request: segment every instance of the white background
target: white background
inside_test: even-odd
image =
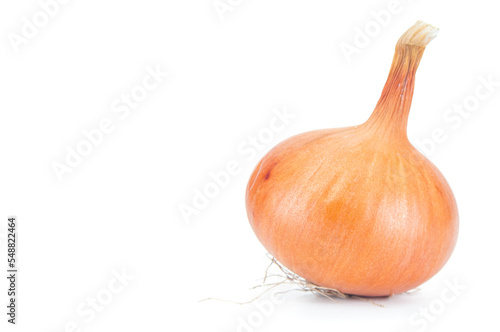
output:
[[[6,270],[5,237],[7,216],[16,215],[19,220],[19,325],[6,324],[6,278],[0,283],[1,331],[71,331],[71,321],[82,331],[390,331],[420,331],[484,330],[497,324],[498,303],[499,202],[500,86],[454,127],[442,118],[448,109],[473,97],[482,77],[500,81],[498,62],[500,58],[498,11],[491,0],[462,1],[400,0],[397,12],[347,61],[339,46],[344,42],[352,45],[357,31],[375,22],[370,13],[388,9],[389,1],[290,1],[234,0],[222,20],[211,1],[73,0],[59,6],[58,12],[16,51],[10,39],[14,34],[22,36],[25,16],[29,21],[42,9],[36,0],[19,0],[0,3],[0,154],[2,158],[0,177],[1,267]],[[251,170],[268,149],[291,135],[315,129],[361,124],[371,114],[386,80],[397,38],[419,19],[441,28],[439,36],[427,47],[418,72],[408,134],[415,145],[431,137],[434,130],[444,131],[447,140],[436,144],[428,156],[440,168],[454,191],[460,211],[460,234],[456,250],[445,268],[413,294],[377,300],[383,308],[356,299],[335,303],[301,291],[286,293],[276,305],[267,294],[249,306],[213,301],[197,302],[209,296],[243,302],[257,294],[249,290],[263,275],[268,261],[245,216],[244,191]],[[238,162],[241,171],[188,223],[178,210],[181,204],[192,205],[193,193],[211,181],[209,173],[222,171],[231,160]],[[53,162],[65,163],[68,146],[74,148],[85,139],[81,131],[96,129],[103,118],[112,119],[115,128],[60,182],[53,168]],[[148,66],[170,72],[168,77],[122,120],[112,109],[113,102],[142,83]],[[237,151],[239,146],[268,126],[275,108],[286,109],[297,116],[252,158]],[[79,315],[76,311],[96,296],[110,301],[91,317]],[[122,270],[133,278],[109,300],[107,287]],[[444,304],[442,296],[452,282],[461,285],[453,299]],[[432,318],[422,318],[420,310],[429,310]],[[267,308],[265,316],[258,310],[259,303]],[[416,324],[411,317],[425,320]]]

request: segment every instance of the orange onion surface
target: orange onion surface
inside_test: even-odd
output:
[[[370,118],[362,125],[344,128],[318,130],[297,135],[282,142],[265,155],[255,168],[248,183],[246,194],[246,204],[249,221],[257,237],[274,258],[297,275],[319,286],[335,289],[343,293],[364,296],[385,296],[401,293],[417,287],[438,272],[450,257],[456,243],[458,232],[458,212],[453,194],[446,180],[437,168],[410,144],[406,134],[407,121],[414,89],[415,74],[426,45],[436,36],[438,29],[419,21],[401,36],[397,44],[389,76],[379,100]]]

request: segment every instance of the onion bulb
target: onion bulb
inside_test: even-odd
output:
[[[255,168],[249,180],[246,193],[246,208],[251,227],[262,244],[275,259],[290,270],[306,280],[322,287],[335,289],[343,293],[364,296],[387,296],[404,292],[417,287],[437,273],[444,265],[453,251],[458,236],[458,210],[453,193],[440,171],[409,142],[406,131],[409,112],[413,94],[416,71],[426,46],[437,34],[438,29],[419,21],[402,35],[397,44],[388,78],[376,107],[367,121],[361,125],[337,129],[323,129],[300,134],[282,142],[265,155]]]

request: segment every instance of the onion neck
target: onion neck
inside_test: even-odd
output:
[[[414,90],[415,76],[417,69],[424,52],[426,45],[436,36],[438,29],[419,21],[401,36],[397,44],[389,75],[379,100],[371,116],[366,122],[364,126],[381,137],[385,137],[391,139],[401,139],[407,141],[407,126],[409,113]]]

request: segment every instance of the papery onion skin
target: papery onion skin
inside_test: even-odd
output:
[[[277,145],[259,162],[248,183],[246,195],[247,214],[253,230],[266,249],[282,264],[303,278],[320,286],[336,289],[343,293],[365,296],[386,296],[411,290],[429,279],[443,267],[454,249],[458,234],[458,211],[454,196],[446,180],[437,168],[410,144],[406,136],[406,125],[413,92],[414,76],[426,45],[435,36],[436,30],[425,23],[418,22],[399,39],[390,73],[378,104],[369,120],[360,126],[313,131],[295,136]]]

